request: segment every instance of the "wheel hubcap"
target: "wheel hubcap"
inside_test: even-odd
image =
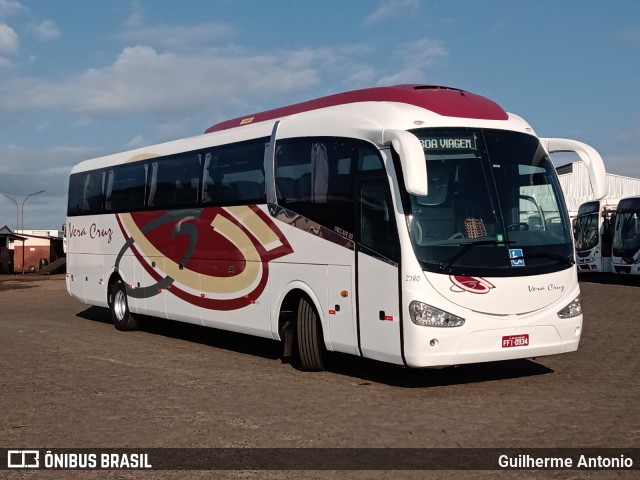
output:
[[[125,293],[121,290],[117,290],[115,293],[113,303],[113,307],[115,315],[118,320],[122,320],[124,319],[127,306]]]

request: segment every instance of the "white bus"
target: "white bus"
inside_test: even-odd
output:
[[[82,302],[110,308],[116,328],[126,330],[137,328],[137,315],[151,315],[283,341],[285,356],[294,354],[303,370],[323,370],[326,351],[336,351],[412,367],[429,367],[549,355],[577,350],[581,333],[582,315],[571,228],[550,152],[575,151],[588,165],[597,197],[607,195],[602,160],[595,150],[583,143],[562,139],[540,139],[523,119],[508,113],[491,100],[459,89],[418,85],[401,85],[342,93],[217,124],[199,136],[85,161],[74,167],[69,178],[67,291]],[[534,214],[536,198],[544,198],[548,224]]]
[[[573,228],[578,268],[578,272],[612,272],[612,247],[616,209],[619,199],[602,199],[584,203],[579,207],[577,216],[574,221]]]
[[[640,196],[623,198],[619,203],[617,208],[613,240],[613,250],[612,257],[613,271],[616,273],[640,275]]]

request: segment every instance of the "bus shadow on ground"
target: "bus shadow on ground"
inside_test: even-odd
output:
[[[420,388],[475,383],[514,378],[528,377],[553,373],[553,370],[532,360],[523,359],[463,365],[436,369],[431,368],[414,369],[340,353],[328,352],[326,359],[327,372],[354,378],[362,385],[377,383],[404,388]],[[147,333],[195,343],[234,352],[272,360],[280,359],[296,370],[301,370],[295,360],[290,361],[282,359],[282,344],[278,341],[186,323],[151,317],[140,316],[141,330]],[[102,323],[112,323],[110,310],[99,307],[90,307],[76,315],[80,318]]]
[[[98,307],[92,306],[76,314],[76,317],[101,323],[108,323],[113,324],[113,323],[109,309]]]
[[[456,385],[485,382],[504,379],[528,377],[553,373],[553,370],[532,360],[524,359],[481,363],[447,367],[443,368],[430,368],[414,369],[341,354],[332,354],[329,363],[329,371],[363,380],[362,386],[375,382],[403,388],[419,388]]]
[[[579,282],[627,286],[640,286],[640,276],[609,273],[581,273],[579,276]]]
[[[282,348],[279,342],[268,339],[192,324],[160,318],[137,315],[141,331],[152,334],[191,342],[240,353],[249,354],[269,359],[276,359],[280,357]],[[105,308],[92,306],[80,312],[76,316],[80,318],[97,322],[111,324],[113,323],[109,309]],[[127,331],[121,333],[126,335]]]

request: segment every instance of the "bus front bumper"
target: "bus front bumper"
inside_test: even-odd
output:
[[[447,366],[481,362],[487,362],[537,357],[571,352],[577,350],[582,330],[582,315],[564,320],[560,326],[545,325],[524,326],[471,331],[462,342],[453,335],[449,336],[445,331],[432,329],[425,338],[405,349],[405,358],[409,366],[417,368]]]

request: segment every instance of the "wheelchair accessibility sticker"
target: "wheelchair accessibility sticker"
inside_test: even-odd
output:
[[[525,266],[525,262],[522,249],[509,249],[509,256],[511,260],[511,266],[514,267],[518,267]]]

